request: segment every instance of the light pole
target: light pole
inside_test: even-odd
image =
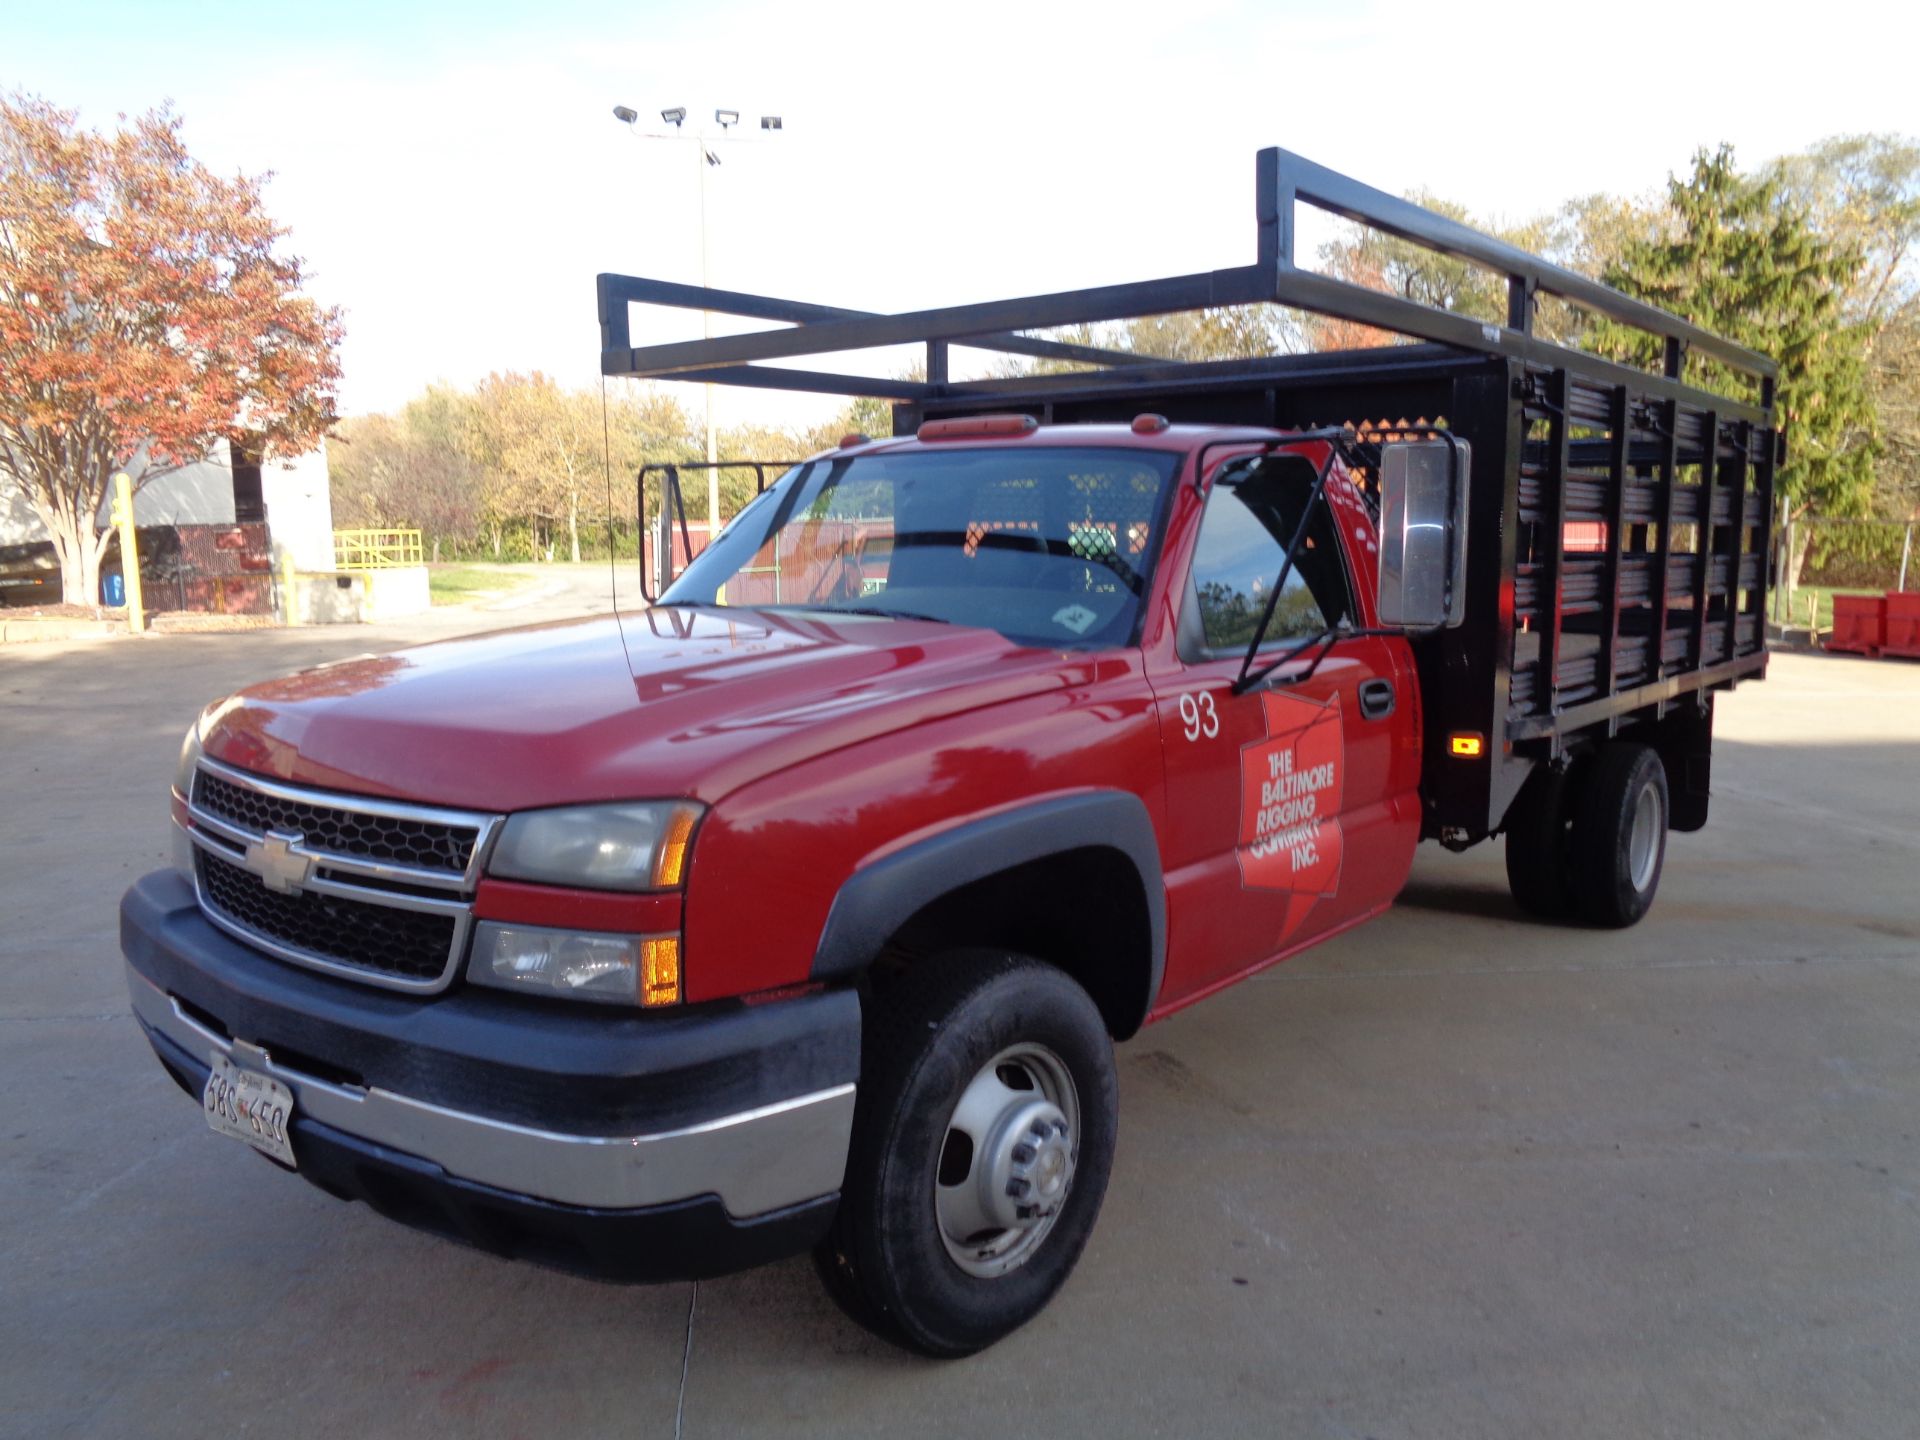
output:
[[[722,131],[718,137],[683,129],[689,111],[682,105],[661,110],[660,119],[672,128],[671,133],[641,132],[634,128],[639,115],[633,108],[619,104],[613,108],[614,116],[638,138],[692,141],[698,175],[702,289],[710,288],[710,261],[707,216],[707,171],[721,164],[720,156],[712,147],[711,140],[733,138],[731,132],[741,119],[739,111],[722,108],[714,110],[714,121]],[[718,536],[720,525],[720,494],[716,432],[713,406],[714,386],[711,381],[704,383],[705,445],[708,468],[708,543]],[[763,132],[780,132],[784,127],[780,116],[761,116],[760,127]],[[702,309],[703,336],[711,339],[711,311]]]

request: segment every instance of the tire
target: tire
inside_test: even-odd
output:
[[[960,952],[920,962],[879,992],[866,1009],[863,1068],[847,1175],[833,1229],[814,1257],[831,1295],[851,1317],[883,1337],[936,1358],[968,1355],[1000,1339],[1036,1315],[1069,1277],[1097,1218],[1111,1168],[1117,1131],[1117,1089],[1111,1040],[1096,1005],[1071,978],[1043,962],[1002,952]]]
[[[1570,769],[1542,763],[1534,769],[1510,808],[1506,823],[1505,862],[1510,891],[1521,911],[1544,920],[1565,921],[1574,915],[1569,832],[1572,799],[1577,789]]]
[[[1670,815],[1669,794],[1664,768],[1655,750],[1643,745],[1616,741],[1600,748],[1576,799],[1572,831],[1574,900],[1580,919],[1605,928],[1626,928],[1641,919],[1652,904],[1660,879]]]

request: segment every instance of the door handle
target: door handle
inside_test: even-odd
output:
[[[1392,681],[1381,678],[1373,678],[1363,681],[1358,688],[1359,705],[1362,718],[1369,721],[1384,719],[1394,712],[1396,700],[1395,690]]]

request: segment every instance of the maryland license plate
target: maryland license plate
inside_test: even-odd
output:
[[[243,1141],[290,1168],[297,1167],[288,1131],[294,1108],[294,1097],[287,1086],[269,1077],[237,1066],[228,1058],[217,1053],[212,1056],[212,1069],[203,1094],[203,1109],[209,1126],[217,1132]]]

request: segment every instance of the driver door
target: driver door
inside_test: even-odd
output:
[[[1283,454],[1225,465],[1209,492],[1181,597],[1175,651],[1151,675],[1160,715],[1168,788],[1168,830],[1164,847],[1174,941],[1169,950],[1168,999],[1204,992],[1385,905],[1399,887],[1407,863],[1378,863],[1381,844],[1410,851],[1418,828],[1397,820],[1389,789],[1396,727],[1389,718],[1414,697],[1400,694],[1394,652],[1386,639],[1338,634],[1362,625],[1349,564],[1329,506],[1320,502],[1307,511],[1318,471],[1300,454]],[[1232,690],[1276,581],[1282,585],[1255,669],[1331,629],[1337,636],[1316,666],[1313,646],[1241,695]],[[1289,567],[1286,550],[1297,534],[1302,540]]]

